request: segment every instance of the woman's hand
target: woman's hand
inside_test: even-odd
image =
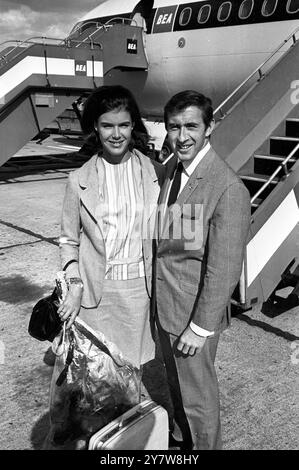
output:
[[[83,291],[81,285],[71,284],[67,295],[64,301],[60,305],[58,309],[58,313],[62,321],[66,321],[67,319],[66,329],[70,328],[79,312],[81,307],[81,302]]]

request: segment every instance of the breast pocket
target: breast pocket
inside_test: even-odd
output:
[[[195,297],[197,293],[198,286],[195,285],[181,280],[180,282],[180,286],[181,290],[190,294],[194,296]]]
[[[203,238],[204,234],[203,227],[203,207],[202,203],[195,204],[191,204],[185,203],[182,210],[181,220],[181,224],[182,238],[185,242],[185,250],[200,250],[203,246]]]

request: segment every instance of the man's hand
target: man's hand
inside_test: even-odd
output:
[[[189,325],[184,331],[180,337],[178,342],[177,349],[184,354],[192,356],[198,351],[202,351],[201,350],[205,344],[206,338],[195,334]]]
[[[62,321],[68,320],[66,326],[67,330],[73,323],[80,310],[81,306],[81,302],[83,290],[80,286],[74,284],[71,285],[67,295],[65,299],[61,304],[58,309],[58,313]]]

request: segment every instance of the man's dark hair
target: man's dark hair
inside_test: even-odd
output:
[[[176,114],[183,111],[187,108],[191,106],[198,107],[202,112],[202,116],[205,125],[207,129],[213,119],[213,112],[212,103],[211,99],[193,90],[185,90],[174,95],[167,103],[164,108],[164,117],[165,127],[167,128],[169,116]]]
[[[83,133],[88,134],[94,133],[97,135],[95,128],[97,121],[102,114],[115,110],[124,110],[128,112],[134,125],[130,147],[131,151],[133,146],[146,154],[149,136],[141,118],[141,114],[135,99],[131,92],[125,87],[118,85],[114,85],[112,86],[102,86],[96,89],[90,94],[85,103],[81,119],[81,126]],[[98,151],[101,147],[100,141],[98,142]]]

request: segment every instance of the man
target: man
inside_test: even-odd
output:
[[[229,325],[229,302],[234,289],[239,281],[250,218],[250,201],[248,191],[237,175],[212,149],[209,140],[214,124],[211,100],[194,91],[184,91],[172,97],[165,107],[164,116],[168,137],[174,156],[167,164],[167,176],[161,191],[157,233],[157,242],[154,269],[156,308],[156,317],[174,409],[174,422],[173,439],[182,442],[182,450],[221,449],[221,440],[218,384],[214,366],[214,362],[220,333]]]

